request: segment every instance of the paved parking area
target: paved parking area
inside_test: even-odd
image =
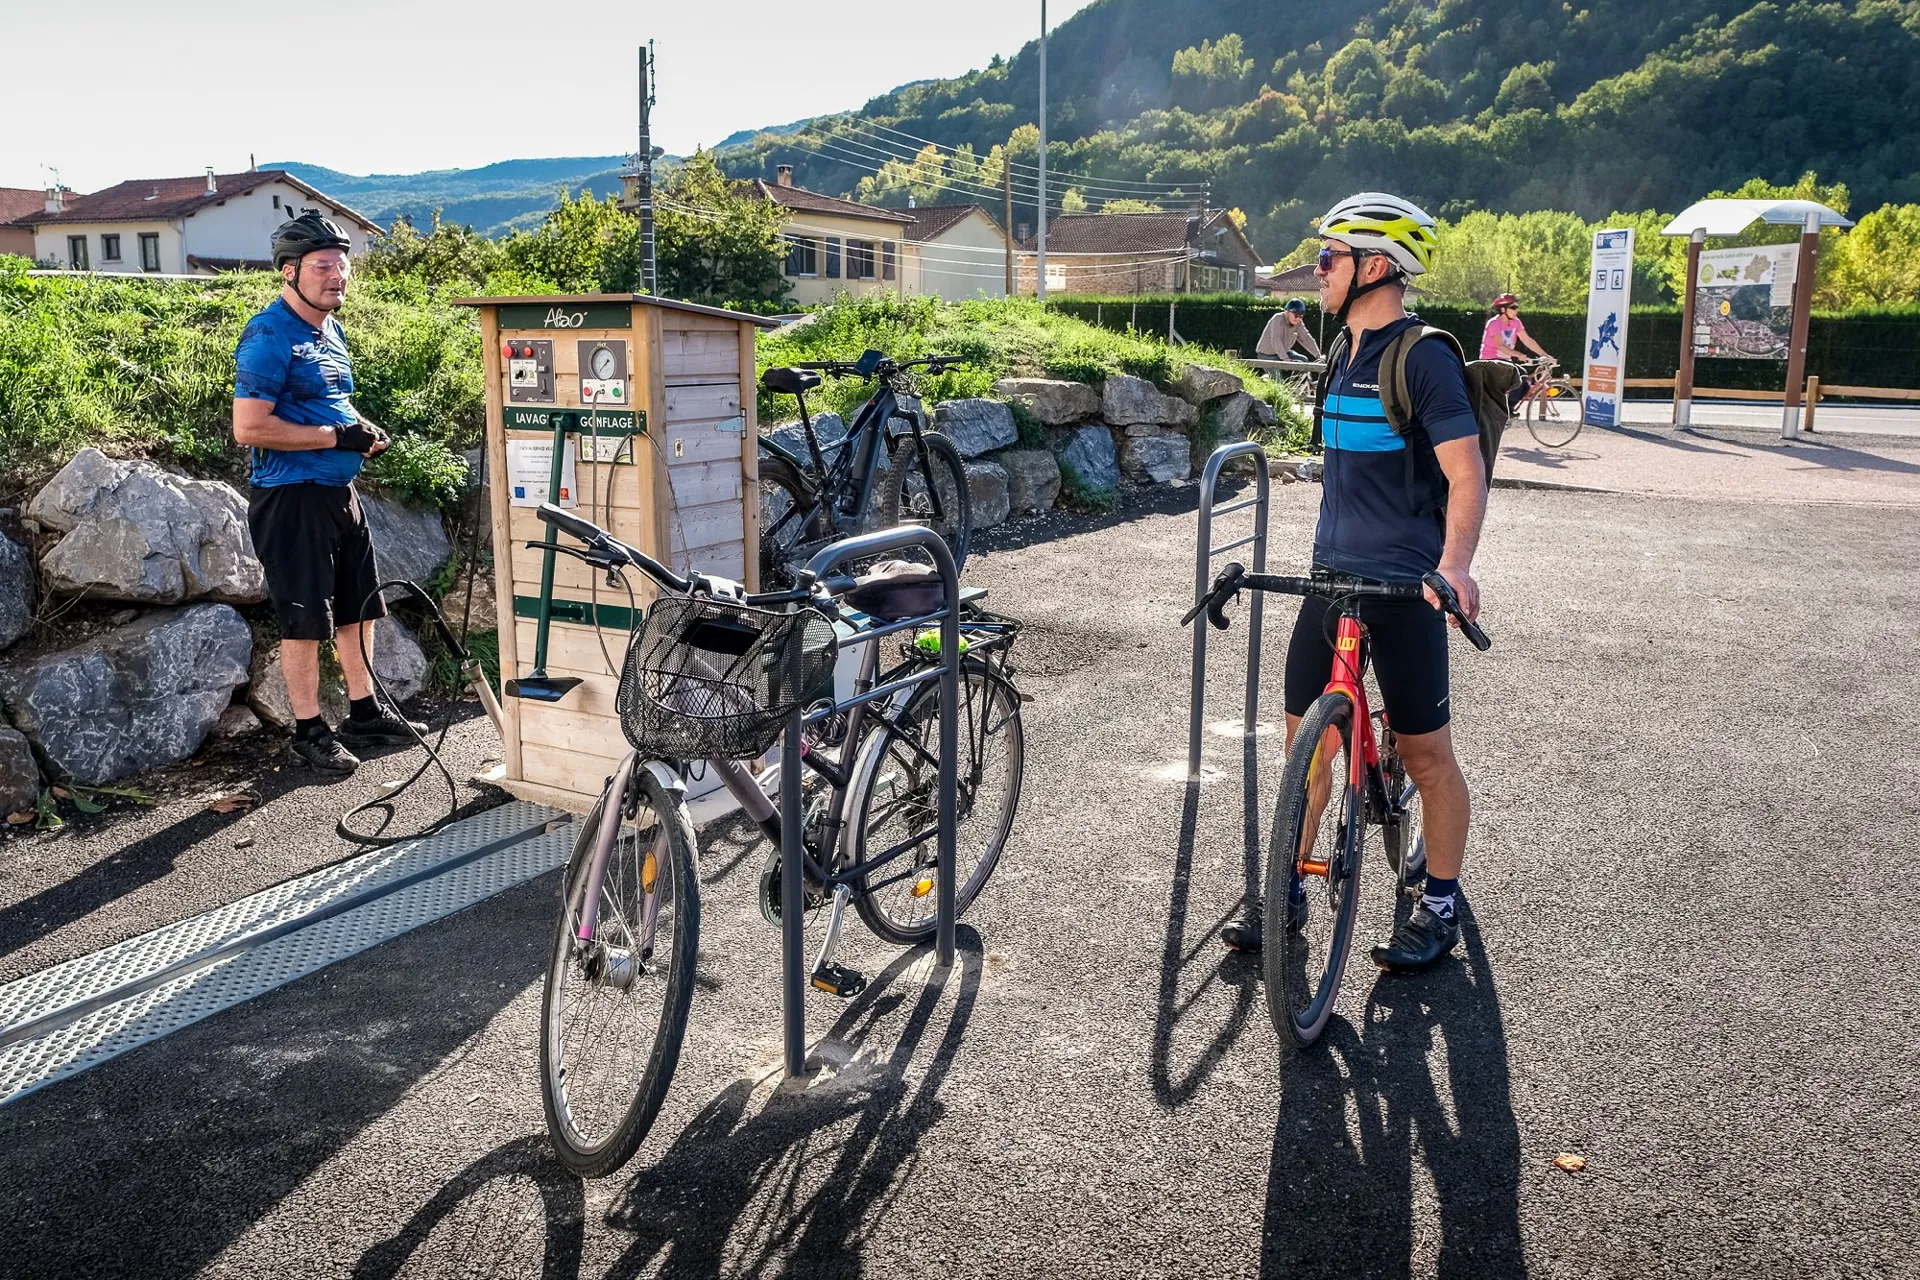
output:
[[[1482,560],[1492,653],[1455,650],[1457,729],[1478,808],[1465,881],[1470,926],[1458,961],[1411,980],[1354,969],[1323,1049],[1283,1053],[1266,1020],[1255,968],[1224,954],[1213,934],[1237,895],[1243,852],[1240,740],[1230,726],[1208,738],[1215,778],[1196,794],[1183,785],[1191,489],[1115,518],[1053,517],[1047,542],[1016,529],[993,535],[967,575],[1032,624],[1021,672],[1029,706],[1027,787],[1016,841],[961,933],[962,963],[950,974],[854,935],[874,986],[851,1004],[809,999],[819,1075],[803,1090],[778,1087],[777,939],[752,904],[762,851],[730,824],[708,833],[701,984],[680,1072],[655,1132],[621,1176],[582,1186],[547,1159],[535,1077],[540,972],[557,901],[548,876],[0,1109],[0,1258],[31,1276],[1522,1276],[1915,1276],[1909,1164],[1920,1138],[1910,973],[1920,961],[1905,870],[1920,793],[1911,575],[1920,544],[1910,509],[1526,491],[1496,493]],[[1275,490],[1275,566],[1306,542],[1318,488]],[[1239,626],[1217,643],[1211,720],[1235,715]],[[70,901],[72,937],[116,904],[113,879]],[[1387,886],[1376,856],[1364,930],[1384,928]],[[1279,747],[1266,735],[1257,764],[1270,787]],[[1277,710],[1279,624],[1265,698]],[[1561,1151],[1587,1157],[1583,1174],[1553,1167]],[[128,889],[164,897],[161,874]]]

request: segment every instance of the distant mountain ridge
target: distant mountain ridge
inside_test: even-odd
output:
[[[471,169],[443,169],[410,174],[354,175],[293,160],[261,166],[285,170],[384,226],[409,216],[417,227],[427,227],[436,206],[446,221],[471,225],[485,235],[496,236],[537,225],[557,203],[557,192],[563,187],[575,192],[585,189],[599,197],[620,192],[619,171],[630,161],[627,155],[507,160]]]

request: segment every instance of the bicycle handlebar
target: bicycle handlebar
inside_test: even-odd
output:
[[[1482,629],[1464,614],[1451,584],[1437,572],[1429,573],[1420,581],[1368,582],[1342,577],[1307,577],[1247,573],[1241,564],[1231,561],[1216,578],[1212,588],[1182,619],[1182,625],[1189,625],[1204,611],[1210,625],[1225,631],[1230,626],[1224,607],[1243,589],[1336,599],[1363,597],[1391,599],[1421,599],[1430,588],[1440,601],[1442,611],[1456,619],[1464,636],[1481,652],[1490,649],[1492,641]]]
[[[840,361],[814,361],[798,363],[791,367],[816,371],[835,377],[860,377],[864,379],[889,376],[906,369],[924,366],[937,375],[951,366],[969,363],[966,357],[955,355],[934,355],[905,361],[897,361],[885,356],[871,368],[863,368],[860,362]]]

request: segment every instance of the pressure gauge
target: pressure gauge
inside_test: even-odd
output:
[[[617,376],[618,363],[613,352],[604,345],[594,348],[590,362],[593,375],[596,379],[605,380]]]

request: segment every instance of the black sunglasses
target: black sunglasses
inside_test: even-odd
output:
[[[1323,273],[1331,271],[1334,260],[1345,257],[1354,259],[1356,263],[1366,254],[1362,251],[1352,250],[1342,251],[1324,247],[1319,252],[1317,269]]]

